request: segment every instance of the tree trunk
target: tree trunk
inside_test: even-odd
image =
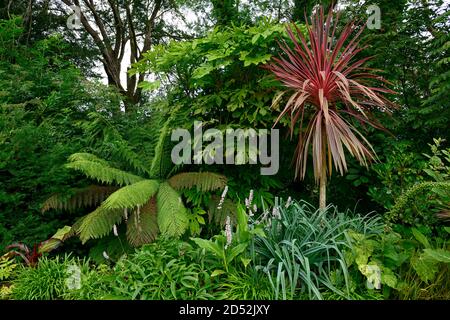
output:
[[[321,176],[319,182],[320,183],[319,190],[319,208],[321,209],[325,209],[326,207],[326,186],[327,178],[326,171],[326,167],[325,163],[322,163],[322,167]]]

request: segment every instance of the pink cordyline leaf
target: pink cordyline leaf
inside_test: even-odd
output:
[[[375,158],[375,154],[369,142],[343,116],[352,117],[362,124],[368,124],[379,129],[384,129],[373,117],[371,111],[377,109],[387,113],[396,106],[381,94],[394,92],[383,85],[390,83],[372,72],[378,71],[363,66],[371,57],[355,60],[356,55],[367,47],[360,46],[359,38],[365,27],[360,27],[358,31],[355,21],[348,23],[338,36],[337,31],[339,15],[330,10],[329,14],[325,17],[323,8],[319,8],[313,16],[310,23],[306,23],[307,36],[305,37],[297,26],[293,29],[288,25],[287,32],[294,45],[293,49],[283,40],[278,43],[285,55],[273,58],[265,67],[273,73],[288,89],[273,100],[276,106],[286,92],[291,95],[275,123],[285,116],[290,116],[291,137],[296,126],[301,127],[295,156],[296,178],[305,176],[309,147],[312,146],[314,174],[316,182],[320,181],[323,165],[330,176],[332,173],[332,162],[341,175],[347,170],[347,166],[344,148],[363,165],[367,166],[369,162]],[[309,118],[309,122],[304,131],[303,124]]]

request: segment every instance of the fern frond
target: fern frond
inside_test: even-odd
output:
[[[137,171],[137,173],[142,174],[149,175],[150,171],[148,170],[148,166],[144,165],[144,162],[142,161],[142,157],[138,155],[135,151],[133,151],[128,142],[119,136],[109,143],[111,147],[110,149],[111,153],[116,155],[122,160],[127,163],[130,167]]]
[[[65,165],[65,167],[76,170],[81,172],[91,179],[94,179],[102,183],[111,184],[117,183],[119,186],[132,184],[137,182],[143,180],[143,178],[109,166],[95,161],[85,160],[76,160]]]
[[[83,221],[87,215],[86,215],[77,219],[74,224],[73,224],[71,229],[68,235],[68,238],[75,236],[79,236],[80,228],[81,224],[82,226]]]
[[[197,190],[204,192],[216,190],[225,188],[227,184],[227,178],[224,176],[219,174],[208,172],[189,172],[187,173],[181,173],[176,175],[172,177],[168,180],[169,184],[176,190],[188,189],[193,187],[197,187]]]
[[[98,157],[93,154],[89,153],[74,153],[68,157],[68,161],[70,162],[83,161],[90,161],[102,164],[102,165],[109,166],[109,165],[108,161],[105,160]]]
[[[160,230],[163,235],[175,237],[180,237],[184,233],[188,226],[188,218],[187,211],[183,204],[180,195],[166,182],[160,184],[160,187],[157,196],[157,200],[158,214],[157,219]]]
[[[92,239],[97,239],[102,237],[108,234],[112,231],[114,225],[118,224],[122,221],[123,217],[123,210],[119,209],[107,210],[99,206],[96,210],[85,216],[84,216],[80,222],[76,232],[79,236],[83,244]]]
[[[111,194],[119,188],[111,186],[100,186],[92,185],[85,188],[79,189],[75,191],[76,193],[72,197],[68,198],[60,194],[54,194],[43,203],[41,210],[43,213],[51,209],[55,209],[72,211],[82,207],[91,207],[99,204],[107,198]]]
[[[131,245],[136,247],[148,243],[150,243],[155,240],[159,230],[157,220],[157,208],[156,197],[152,197],[147,203],[138,210],[133,211],[127,224],[127,237],[128,241]]]
[[[208,217],[209,223],[213,223],[222,227],[225,226],[227,217],[228,215],[232,221],[236,221],[237,208],[236,204],[230,199],[225,199],[222,204],[221,209],[217,209],[220,201],[220,197],[213,195],[208,205]]]
[[[159,184],[156,180],[143,180],[123,187],[110,195],[102,204],[101,207],[107,210],[112,209],[117,209],[132,208],[137,206],[141,206],[148,202],[150,198],[155,195],[158,190]]]
[[[166,138],[169,132],[170,126],[169,127],[170,121],[172,119],[169,118],[161,129],[158,141],[155,148],[155,153],[153,158],[152,161],[150,169],[150,176],[152,177],[156,177],[161,176],[161,163],[163,159],[164,155],[165,151],[164,153],[165,148],[164,147],[166,142]]]

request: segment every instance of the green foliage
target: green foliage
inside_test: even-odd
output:
[[[424,179],[422,173],[426,166],[426,161],[423,156],[415,152],[412,148],[412,143],[405,141],[399,141],[393,144],[388,144],[385,148],[389,151],[384,153],[386,158],[380,158],[378,163],[373,164],[371,168],[377,176],[372,178],[376,182],[368,184],[368,195],[376,202],[384,208],[389,210],[394,205],[397,198],[405,191],[416,182],[420,182]],[[362,174],[359,170],[352,176],[346,178],[351,179],[356,183]]]
[[[270,280],[276,299],[297,299],[304,296],[309,299],[323,299],[323,293],[328,290],[342,297],[350,298],[351,291],[349,270],[345,258],[345,251],[352,246],[347,235],[348,230],[356,229],[365,234],[378,234],[382,226],[378,218],[363,217],[340,212],[331,206],[324,210],[316,210],[309,204],[302,202],[295,202],[287,207],[279,205],[272,216],[266,215],[267,226],[266,231],[267,237],[256,237],[255,242],[255,250],[259,260],[255,263],[263,268]],[[338,282],[332,281],[331,274],[342,279]]]
[[[104,183],[115,184],[122,187],[108,196],[94,211],[78,220],[74,229],[84,243],[90,239],[96,239],[106,236],[125,219],[128,225],[127,232],[129,241],[134,245],[138,245],[149,242],[155,239],[158,232],[165,236],[178,237],[182,236],[188,227],[189,219],[186,209],[179,194],[175,189],[182,189],[197,186],[198,190],[204,191],[213,191],[225,187],[227,181],[224,176],[207,172],[195,173],[186,173],[176,174],[166,181],[156,180],[159,176],[154,177],[150,180],[110,166],[108,162],[90,153],[77,153],[70,156],[67,167],[81,171],[88,177]],[[165,140],[167,130],[163,130],[155,149],[155,153],[150,170],[145,172],[155,172],[155,161],[160,162],[166,154],[161,142]],[[56,208],[67,207],[51,198],[44,204],[43,209],[48,210],[52,205]],[[65,201],[78,203],[72,198]],[[128,209],[132,217],[128,222]],[[151,205],[155,197],[157,205]],[[100,200],[101,195],[95,197]],[[166,125],[171,121],[170,117]],[[137,159],[137,155],[131,158]],[[135,167],[131,162],[131,167]],[[143,219],[140,215],[145,215]]]
[[[236,222],[236,230],[233,234],[232,229],[231,218],[228,217],[228,222],[226,226],[227,230],[209,240],[198,238],[191,238],[199,247],[215,256],[219,268],[214,271],[212,275],[216,276],[228,273],[231,269],[235,269],[237,265],[235,260],[240,260],[239,265],[245,267],[249,264],[251,260],[246,252],[253,239],[254,236],[258,235],[264,238],[264,233],[261,226],[257,225],[253,226],[249,225],[248,217],[244,208],[239,205],[237,209]]]
[[[270,80],[261,81],[265,72],[257,67],[271,58],[272,49],[276,38],[282,36],[284,29],[283,25],[273,23],[267,20],[262,20],[258,25],[251,27],[240,27],[234,26],[223,29],[217,29],[210,33],[204,38],[186,42],[173,42],[167,47],[156,47],[150,52],[145,55],[146,59],[134,66],[136,70],[148,69],[159,74],[160,79],[163,84],[174,74],[180,81],[169,98],[188,92],[179,103],[185,104],[190,103],[191,112],[195,115],[208,115],[209,119],[217,119],[220,123],[222,118],[216,116],[228,109],[232,118],[224,121],[231,122],[234,117],[242,125],[250,124],[254,125],[263,121],[267,123],[267,107],[272,98],[266,93],[270,90]],[[203,89],[197,95],[197,89]]]
[[[28,46],[23,45],[17,40],[21,30],[17,18],[0,22],[1,45],[0,72],[0,154],[0,201],[2,208],[0,215],[0,250],[13,242],[20,241],[31,244],[40,242],[48,237],[57,229],[72,223],[75,217],[69,214],[57,214],[50,212],[45,215],[39,214],[40,207],[47,198],[56,193],[67,195],[72,188],[79,189],[87,184],[84,179],[74,179],[73,174],[62,166],[69,155],[78,151],[88,144],[88,140],[79,125],[86,119],[88,113],[107,104],[111,95],[105,87],[84,81],[79,72],[67,57],[67,46],[60,37],[54,36],[36,42]]]
[[[317,197],[312,174],[302,183],[294,183],[289,162],[296,147],[283,137],[289,120],[281,119],[280,172],[275,176],[260,176],[259,165],[174,166],[170,158],[170,130],[177,128],[193,129],[193,120],[201,120],[206,128],[240,128],[271,129],[279,111],[269,108],[281,87],[261,66],[279,52],[276,40],[286,40],[283,21],[303,20],[303,10],[328,1],[233,1],[176,1],[180,12],[191,9],[196,14],[186,31],[167,29],[168,20],[154,25],[152,47],[130,72],[153,73],[151,81],[138,84],[145,92],[140,105],[125,113],[122,95],[94,78],[97,49],[83,34],[71,43],[72,31],[57,35],[68,19],[45,1],[34,1],[31,15],[27,11],[27,1],[10,1],[8,8],[0,8],[0,26],[0,251],[12,243],[27,244],[38,262],[38,247],[45,252],[64,243],[58,250],[88,256],[97,264],[68,257],[43,257],[34,269],[20,266],[17,260],[0,258],[0,299],[395,299],[450,299],[450,273],[448,236],[450,155],[448,149],[449,131],[448,4],[441,0],[377,0],[349,1],[347,6],[339,6],[343,19],[361,17],[369,4],[378,4],[382,12],[382,29],[363,31],[364,41],[372,44],[367,53],[372,68],[385,70],[383,77],[390,80],[398,94],[391,97],[400,107],[391,118],[379,110],[373,111],[394,137],[376,133],[356,123],[351,123],[372,143],[380,161],[365,171],[349,160],[349,176],[329,181],[328,198],[340,208],[353,208],[357,201],[359,210],[385,212],[389,222],[384,233],[379,222],[370,215],[365,218],[331,208],[323,215],[302,202],[286,208],[277,204],[275,195],[313,200]],[[73,265],[81,269],[81,288],[70,291],[65,282]],[[252,218],[238,204],[248,197],[249,190],[254,190],[253,202],[259,209]],[[161,233],[189,236],[198,238],[189,244],[171,240],[163,241]],[[381,268],[380,290],[367,288],[367,284],[378,285],[373,266]],[[228,246],[224,229],[229,216],[233,239]],[[280,207],[281,219],[272,216],[265,208]],[[219,210],[218,206],[225,184],[230,189]],[[21,19],[8,13],[23,14]]]
[[[389,228],[381,235],[372,235],[366,236],[353,232],[349,233],[352,243],[352,250],[348,251],[346,256],[349,266],[355,264],[357,268],[372,284],[377,289],[382,288],[386,298],[393,295],[404,296],[410,294],[412,286],[419,292],[418,287],[433,287],[439,284],[440,279],[447,273],[450,255],[449,247],[444,239],[428,237],[418,229],[414,228],[408,229],[399,228],[400,234]],[[448,290],[448,284],[444,281],[441,293]],[[380,279],[374,274],[375,270],[379,270]],[[396,289],[393,293],[391,289]]]
[[[69,290],[66,281],[70,275],[68,270],[69,266],[76,264],[76,259],[72,258],[68,256],[52,258],[41,258],[36,268],[23,267],[18,273],[13,282],[13,286],[12,297],[17,300],[53,300],[62,299]]]
[[[141,206],[145,204],[148,200],[150,198],[154,196],[158,190],[158,182],[153,180],[143,180],[124,187],[120,189],[112,194],[102,203],[102,207],[107,210],[114,209],[123,209],[132,207],[137,206]]]
[[[244,272],[231,272],[227,274],[226,278],[224,278],[220,289],[223,290],[222,298],[226,300],[271,300],[275,298],[269,281],[265,274],[261,271],[258,271],[248,267]]]
[[[13,259],[5,257],[0,257],[0,283],[4,281],[9,279],[13,274],[13,273],[17,266]]]
[[[145,58],[134,65],[135,71],[151,70],[161,84],[159,89],[151,92],[164,99],[164,104],[176,108],[180,116],[179,128],[193,129],[193,120],[202,121],[205,128],[213,127],[223,131],[227,128],[253,128],[270,129],[276,117],[276,113],[269,109],[278,85],[261,66],[276,53],[276,40],[284,37],[284,25],[265,18],[252,25],[240,25],[234,24],[213,29],[203,37],[188,41],[173,41],[166,45],[156,46],[145,54]],[[230,198],[236,202],[243,199],[251,188],[255,191],[255,199],[259,202],[262,196],[266,204],[273,204],[273,192],[285,186],[279,177],[259,176],[259,166],[242,165],[239,170],[230,166],[203,166],[202,170],[219,172],[229,178]],[[287,184],[293,179],[288,169],[290,157],[285,159],[286,165],[281,165]],[[293,152],[292,146],[283,143],[282,148]],[[204,201],[201,207],[210,206],[209,201]],[[219,230],[207,230],[211,235]]]
[[[183,234],[187,227],[188,221],[186,210],[179,195],[175,190],[170,187],[168,183],[163,183],[160,187],[157,197],[158,207],[158,223],[160,230],[162,234],[174,236],[179,237]]]
[[[187,173],[181,173],[169,179],[168,182],[174,190],[180,190],[192,188],[197,186],[197,191],[206,192],[212,190],[223,189],[227,182],[226,178],[222,175],[207,172],[203,173],[189,172]]]
[[[69,162],[66,166],[67,168],[76,170],[80,171],[88,177],[96,180],[101,183],[113,184],[114,182],[120,186],[131,184],[143,180],[138,176],[134,175],[109,166],[105,162],[101,162],[89,160],[83,157],[87,154],[75,154],[69,157]],[[88,155],[91,157],[95,157],[94,155]]]
[[[194,299],[210,299],[215,297],[211,294],[218,285],[211,280],[206,265],[202,259],[197,260],[198,254],[184,242],[159,240],[151,244],[144,246],[131,255],[118,261],[117,265],[111,269],[102,268],[101,272],[94,270],[83,276],[82,285],[80,291],[71,293],[71,297],[87,299],[142,299],[146,300],[177,299],[189,300]]]
[[[68,290],[64,295],[64,300],[97,300],[110,294],[111,290],[111,282],[114,281],[114,277],[111,273],[111,268],[104,264],[100,264],[100,265],[82,269],[81,277],[80,282],[80,288],[73,290]],[[112,299],[114,297],[108,296]]]
[[[111,210],[106,210],[102,207],[98,207],[98,208],[89,214],[84,217],[80,218],[77,222],[73,227],[75,231],[79,236],[83,244],[87,242],[90,239],[96,239],[104,237],[112,231],[114,225],[118,224],[122,221],[123,217],[123,211],[119,209]]]
[[[445,182],[424,182],[417,184],[409,189],[400,197],[398,199],[394,207],[390,211],[386,217],[390,221],[397,221],[400,219],[404,222],[409,224],[413,224],[419,222],[417,217],[413,221],[413,217],[403,214],[405,208],[410,205],[413,200],[416,199],[419,194],[425,190],[430,190],[439,192],[438,190],[450,190],[450,180]],[[424,218],[426,222],[431,222],[432,217],[426,216]]]
[[[449,11],[444,9],[443,13],[436,17],[432,23],[439,26],[439,30],[435,30],[433,37],[429,44],[431,55],[434,61],[430,67],[434,69],[429,84],[429,95],[422,103],[422,108],[418,113],[426,119],[425,124],[434,128],[440,128],[444,129],[447,125],[449,115],[448,105],[450,86],[450,73],[449,69],[450,63],[450,39],[448,27]]]
[[[441,149],[442,139],[434,139],[434,145],[429,145],[431,149],[432,155],[423,154],[429,159],[425,169],[421,172],[434,179],[436,182],[425,181],[413,185],[396,198],[395,204],[385,216],[388,221],[396,222],[400,221],[407,224],[414,225],[418,225],[423,223],[427,225],[435,225],[439,224],[439,211],[448,210],[450,198],[450,183],[449,179],[450,173],[450,149]]]

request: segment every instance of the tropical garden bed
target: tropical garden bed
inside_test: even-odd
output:
[[[235,1],[131,1],[133,5],[109,0],[104,9],[93,1],[34,1],[33,11],[18,2],[0,10],[0,300],[298,300],[450,300],[450,253],[449,42],[448,4],[438,1],[407,1],[394,5],[389,1],[378,1],[383,19],[380,28],[368,28],[371,17],[350,3],[316,1],[267,3],[263,1],[243,4]],[[67,6],[81,2],[82,14],[78,28],[61,31],[61,20],[67,20]],[[223,135],[243,131],[244,149],[226,149]],[[120,73],[125,53],[131,58],[125,75]],[[99,75],[95,61],[103,66],[107,76]],[[193,23],[186,22],[186,11],[198,19]],[[267,174],[268,164],[276,171]],[[127,87],[120,82],[126,77]]]

